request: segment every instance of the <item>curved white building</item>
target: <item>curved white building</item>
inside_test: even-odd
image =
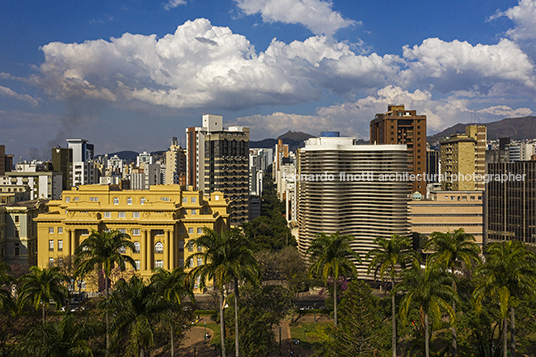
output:
[[[356,145],[356,140],[352,138],[332,137],[321,137],[307,140],[305,147],[299,150],[298,159],[298,171],[296,178],[298,185],[298,218],[299,232],[298,247],[302,255],[318,233],[330,234],[338,231],[344,235],[351,235],[356,238],[350,246],[361,255],[364,263],[358,267],[359,276],[365,279],[368,262],[363,258],[374,247],[373,240],[379,236],[389,238],[393,234],[408,235],[408,203],[411,190],[408,180],[408,153],[406,145]]]

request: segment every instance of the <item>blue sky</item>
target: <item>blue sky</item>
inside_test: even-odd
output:
[[[80,137],[91,140],[98,154],[122,150],[147,151],[166,149],[174,135],[184,142],[184,128],[200,125],[202,113],[223,114],[225,125],[250,125],[252,140],[277,136],[289,130],[305,131],[314,135],[328,128],[367,140],[370,120],[390,103],[403,104],[429,117],[428,135],[459,122],[488,122],[510,117],[536,115],[536,0],[506,1],[400,1],[246,0],[214,1],[184,0],[54,1],[50,2],[3,0],[0,5],[0,144],[6,144],[6,151],[24,159],[50,159],[50,148],[55,145],[66,146],[66,137]]]

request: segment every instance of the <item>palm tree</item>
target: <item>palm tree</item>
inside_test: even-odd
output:
[[[116,263],[122,269],[126,269],[126,262],[130,263],[135,270],[135,262],[130,256],[120,253],[120,249],[125,248],[135,249],[134,243],[130,240],[130,236],[124,233],[117,231],[100,232],[93,230],[91,234],[75,249],[75,263],[77,267],[77,276],[83,276],[98,267],[103,269],[105,277],[105,284],[106,302],[108,302],[109,288],[109,278],[113,267]],[[108,308],[106,311],[106,348],[109,349],[110,344]]]
[[[181,266],[170,272],[163,269],[158,269],[151,278],[151,284],[153,288],[156,302],[154,303],[165,306],[162,316],[170,326],[170,332],[171,356],[175,356],[174,349],[174,332],[176,328],[176,320],[173,315],[173,311],[181,311],[181,304],[184,297],[188,297],[192,301],[194,300],[193,291],[185,284],[186,278],[186,274]]]
[[[340,276],[347,273],[357,276],[357,271],[354,262],[350,259],[354,259],[356,263],[361,263],[361,258],[358,253],[353,251],[348,243],[355,239],[350,235],[340,235],[338,231],[329,236],[324,233],[317,234],[315,238],[310,245],[306,252],[310,262],[309,274],[310,278],[314,275],[321,276],[326,285],[330,276],[333,280],[334,291],[333,295],[334,299],[334,325],[337,326],[337,284]]]
[[[461,267],[462,261],[470,270],[473,262],[479,262],[479,257],[480,249],[472,235],[465,233],[464,228],[460,228],[452,233],[433,232],[430,236],[430,239],[426,246],[426,250],[434,251],[429,258],[441,265],[442,264],[453,273],[456,269]],[[452,324],[452,356],[455,357],[457,354],[457,343],[456,328]],[[454,278],[452,286],[457,293],[457,288]],[[456,314],[456,306],[454,301],[452,301],[452,306]]]
[[[19,299],[19,307],[23,306],[27,303],[31,305],[37,311],[40,304],[42,308],[42,321],[44,325],[46,321],[45,316],[45,311],[50,305],[51,299],[55,304],[57,310],[65,303],[65,300],[68,295],[68,291],[64,284],[68,282],[68,278],[60,272],[59,267],[44,268],[42,269],[36,266],[30,267],[30,273],[19,278],[19,282],[21,283]]]
[[[259,278],[260,272],[249,241],[244,236],[238,228],[233,228],[220,234],[211,229],[205,228],[204,235],[196,239],[192,240],[192,244],[203,247],[204,251],[192,255],[190,259],[194,260],[198,258],[202,259],[203,265],[198,266],[188,273],[187,281],[192,285],[197,281],[202,289],[205,285],[206,280],[214,280],[215,286],[220,293],[220,323],[222,346],[222,356],[226,356],[224,337],[224,325],[223,310],[224,294],[223,287],[232,281],[234,282],[235,298],[235,356],[239,356],[238,306],[239,282],[245,280],[257,284]]]
[[[72,314],[68,313],[58,322],[45,324],[36,326],[30,330],[21,342],[17,345],[16,350],[20,355],[50,357],[61,357],[65,356],[74,357],[92,357],[93,353],[88,343],[88,339],[95,335],[97,331],[95,325],[85,324],[75,324],[75,318]]]
[[[395,281],[397,274],[397,268],[402,268],[409,263],[412,258],[417,259],[416,253],[412,248],[412,242],[409,238],[395,234],[389,239],[378,237],[373,241],[381,248],[376,248],[368,252],[365,259],[371,259],[368,267],[367,274],[370,274],[374,268],[374,279],[376,280],[378,273],[383,284],[387,272],[391,280],[393,290],[395,286]],[[396,303],[395,298],[396,294],[391,291],[392,315],[392,356],[396,357],[396,347],[397,343],[396,334]]]
[[[118,344],[121,339],[126,337],[128,340],[128,345],[132,352],[144,357],[147,348],[154,344],[154,337],[153,326],[155,325],[151,318],[156,316],[159,311],[159,306],[154,303],[154,290],[152,286],[148,285],[138,276],[134,275],[128,282],[121,280],[118,282],[116,290],[110,295],[109,309],[113,311],[112,332],[112,340],[114,348]]]
[[[9,265],[3,262],[0,262],[0,310],[5,312],[9,311],[13,311],[14,307],[14,302],[10,291],[9,291],[11,283],[14,281],[14,278],[10,275],[11,269]]]
[[[503,320],[503,355],[507,357],[507,319],[508,309],[510,309],[511,327],[511,355],[515,356],[515,315],[514,306],[519,299],[526,295],[533,296],[536,292],[536,266],[535,268],[536,255],[532,252],[526,249],[525,245],[518,241],[505,241],[507,242],[493,243],[489,244],[486,249],[486,263],[479,266],[476,270],[476,276],[482,279],[473,292],[473,297],[476,303],[477,311],[481,309],[482,301],[488,296],[494,296],[498,298],[500,307],[500,315]]]
[[[429,319],[431,316],[433,322],[440,322],[444,310],[449,314],[451,323],[455,321],[455,314],[453,308],[447,301],[459,301],[458,296],[450,284],[451,278],[448,272],[442,267],[432,262],[428,263],[425,267],[421,267],[419,260],[414,260],[410,269],[406,269],[402,274],[403,279],[401,283],[395,288],[395,292],[401,291],[406,292],[400,303],[399,312],[403,323],[406,323],[410,311],[415,308],[421,312],[421,325],[424,330],[425,346],[425,356],[429,357]]]

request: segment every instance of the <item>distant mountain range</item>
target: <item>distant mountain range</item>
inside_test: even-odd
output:
[[[523,140],[536,138],[536,116],[528,116],[517,118],[508,118],[494,122],[480,124],[487,126],[487,134],[488,140],[498,139],[504,137],[509,137],[513,140]],[[269,138],[257,141],[250,141],[250,148],[274,148],[280,138],[284,144],[288,144],[291,151],[295,151],[296,149],[304,146],[304,141],[315,136],[307,133],[296,131],[289,131],[276,138]],[[465,133],[465,127],[474,123],[459,123],[433,135],[427,137],[427,141],[432,144],[439,142],[443,138],[459,133]],[[108,154],[109,158],[115,155],[124,160],[136,160],[138,153],[133,151],[120,151]],[[163,155],[166,150],[152,152],[153,155]],[[368,141],[358,140],[357,144],[361,145],[368,144]]]
[[[283,143],[288,145],[290,151],[295,151],[296,149],[304,146],[304,141],[315,136],[301,132],[289,131],[286,133],[281,135],[275,139],[273,138],[264,139],[259,141],[250,141],[250,148],[274,148],[278,141],[279,140],[283,140]]]
[[[488,140],[498,139],[504,137],[509,137],[513,140],[523,140],[536,138],[536,117],[532,116],[526,116],[528,117],[512,118],[507,118],[499,121],[479,124],[480,125],[487,125],[487,136]],[[439,133],[427,137],[427,141],[432,144],[439,142],[443,138],[459,133],[465,133],[465,127],[475,123],[469,123],[463,124],[460,123],[448,128]]]

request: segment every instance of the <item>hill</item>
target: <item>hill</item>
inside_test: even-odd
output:
[[[289,150],[294,151],[298,148],[304,146],[304,141],[315,136],[306,133],[300,132],[288,131],[287,133],[280,135],[277,139],[269,138],[258,141],[250,141],[250,148],[274,148],[278,141],[279,140],[283,140],[283,143],[289,145]]]
[[[528,117],[512,118],[507,118],[499,121],[483,124],[487,126],[487,135],[488,139],[498,139],[504,137],[509,137],[514,140],[523,140],[536,138],[536,116],[526,116]],[[427,137],[427,141],[432,144],[437,142],[442,138],[458,133],[465,133],[465,127],[472,124],[471,123],[463,124],[459,123],[446,129],[439,133]]]

